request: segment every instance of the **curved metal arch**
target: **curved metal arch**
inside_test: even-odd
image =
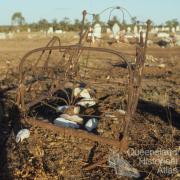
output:
[[[131,63],[128,63],[126,56],[122,53],[121,52],[110,49],[105,48],[89,47],[77,45],[72,45],[68,46],[48,46],[40,48],[35,49],[31,51],[24,55],[24,56],[21,61],[19,65],[20,79],[21,81],[23,77],[23,67],[24,63],[28,57],[34,53],[42,51],[45,52],[45,51],[60,50],[69,50],[67,49],[76,50],[81,50],[99,52],[103,52],[116,55],[116,56],[121,58],[121,59],[127,66],[130,77],[132,77],[132,68],[130,64]]]

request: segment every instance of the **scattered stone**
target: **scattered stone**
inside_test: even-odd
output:
[[[74,96],[76,97],[80,97],[84,98],[80,100],[77,104],[78,105],[85,107],[90,107],[95,105],[96,103],[94,99],[92,98],[91,97],[91,96],[88,90],[84,88],[75,88],[74,91]]]
[[[58,117],[60,118],[56,118],[54,121],[54,124],[58,126],[65,127],[76,128],[77,130],[80,126],[75,122],[73,122],[62,117]]]
[[[138,178],[140,177],[140,175],[137,169],[136,169],[130,165],[128,161],[124,159],[121,155],[118,154],[113,152],[114,153],[110,153],[108,162],[110,167],[114,169],[116,174],[121,177]]]
[[[95,105],[97,103],[91,98],[85,98],[81,100],[76,104],[84,107],[90,107]]]
[[[87,89],[81,88],[75,88],[74,91],[74,96],[77,97],[87,98],[91,98],[91,97]]]
[[[80,117],[76,115],[74,115],[62,114],[60,117],[65,119],[71,121],[81,124],[83,123],[83,118]]]
[[[166,46],[170,45],[171,41],[171,39],[167,38],[163,38],[156,43],[161,47],[168,47]]]
[[[93,130],[94,129],[96,129],[98,124],[98,120],[95,118],[91,118],[93,119],[90,119],[86,122],[85,127],[89,132]]]
[[[29,138],[30,134],[30,131],[27,129],[23,129],[19,131],[16,137],[16,142],[19,143],[17,142],[22,142],[24,139]]]
[[[63,105],[65,106],[61,106],[57,107],[57,112],[60,112],[71,115],[79,114],[80,110],[80,107],[78,106],[71,106]]]
[[[67,109],[70,107],[66,105],[63,106],[58,106],[56,111],[59,112],[64,112],[66,108]]]
[[[171,36],[169,34],[164,32],[161,32],[157,34],[157,37],[160,38],[169,38]]]
[[[165,68],[167,66],[164,64],[159,64],[158,67],[161,68]]]
[[[158,59],[151,55],[146,55],[146,61],[149,62],[157,62],[158,60]]]
[[[118,112],[123,115],[127,114],[125,113],[127,112],[121,109],[119,109]]]

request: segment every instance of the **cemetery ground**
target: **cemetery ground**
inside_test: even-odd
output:
[[[126,160],[135,168],[140,172],[141,178],[148,179],[178,179],[180,175],[178,170],[177,155],[169,152],[180,152],[180,87],[179,89],[180,81],[179,77],[180,69],[180,47],[166,48],[161,48],[157,46],[150,46],[147,53],[154,58],[147,59],[147,65],[145,69],[141,94],[136,114],[133,120],[133,124],[130,130],[130,142],[129,147],[137,152],[148,150],[156,151],[157,149],[164,150],[169,150],[166,156],[160,153],[158,155],[154,154],[141,156],[137,153],[136,155],[130,152],[126,154]],[[0,179],[79,179],[132,179],[129,177],[121,177],[117,175],[113,168],[109,167],[108,163],[100,164],[88,170],[83,168],[88,162],[96,163],[106,158],[117,150],[108,146],[97,144],[80,138],[68,137],[40,128],[30,127],[30,138],[18,144],[16,144],[13,132],[9,136],[11,122],[14,117],[13,115],[7,121],[1,122],[0,139]],[[4,83],[4,79],[7,72],[7,68],[11,69],[13,72],[17,72],[17,68],[21,58],[29,50],[44,46],[48,42],[48,38],[31,39],[21,38],[22,39],[0,40],[0,87],[5,88],[15,82],[17,77],[10,74],[9,78]],[[110,46],[102,42],[99,47],[106,47],[129,53],[133,52],[136,46],[129,44],[114,44]],[[106,128],[101,136],[109,137],[113,137],[113,133],[119,124],[110,118],[105,122]],[[65,37],[61,38],[63,44],[72,44],[78,40],[71,38],[73,37]],[[8,110],[12,103],[11,101],[6,101],[5,114],[8,113]],[[168,159],[175,159],[174,163],[166,161],[162,164],[159,163],[163,158]],[[164,66],[157,66],[160,64],[164,64]],[[145,158],[143,162],[141,158]],[[155,159],[158,161],[153,161]]]

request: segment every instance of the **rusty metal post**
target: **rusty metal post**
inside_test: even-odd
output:
[[[145,41],[144,52],[143,57],[144,55],[144,60],[145,62],[147,48],[147,43],[149,36],[149,32],[151,28],[151,25],[152,21],[151,20],[147,20],[146,24],[147,22],[147,28]]]
[[[80,46],[81,44],[83,39],[83,35],[84,31],[83,33],[84,29],[85,21],[86,14],[87,16],[87,12],[85,9],[82,14],[83,14],[82,24],[81,29],[79,43]]]
[[[128,104],[127,114],[125,118],[126,124],[124,130],[124,141],[127,141],[128,137],[128,131],[131,121],[132,117],[134,114],[136,110],[138,102],[139,96],[141,89],[141,85],[143,74],[144,65],[146,57],[147,45],[148,37],[150,29],[151,23],[151,21],[149,20],[147,21],[147,25],[146,38],[144,43],[143,41],[142,32],[140,35],[140,45],[141,46],[137,47],[136,58],[136,66],[130,79],[129,85]]]

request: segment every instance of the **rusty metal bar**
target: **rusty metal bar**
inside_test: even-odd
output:
[[[83,14],[83,17],[82,22],[80,35],[79,44],[80,46],[82,43],[82,42],[84,35],[82,34],[84,34],[83,30],[84,32],[85,18],[87,14],[87,12],[85,9],[82,14]]]
[[[131,120],[134,114],[136,109],[141,88],[141,84],[146,53],[147,45],[148,35],[150,28],[150,21],[147,21],[147,29],[145,42],[143,42],[142,34],[141,32],[140,43],[136,50],[136,62],[134,68],[127,60],[127,58],[124,53],[114,50],[105,48],[91,47],[82,46],[82,42],[86,32],[84,32],[85,19],[87,12],[83,10],[83,16],[81,29],[79,43],[76,45],[65,46],[61,46],[59,39],[55,37],[46,46],[41,48],[35,49],[27,53],[22,59],[19,65],[19,69],[20,77],[18,93],[17,103],[22,109],[27,111],[34,105],[41,102],[43,100],[51,98],[53,99],[53,93],[64,88],[58,85],[55,89],[52,82],[51,84],[51,88],[44,94],[29,103],[25,103],[24,99],[25,93],[25,86],[26,84],[25,79],[24,64],[28,57],[33,54],[38,52],[42,52],[35,65],[37,65],[42,56],[45,51],[49,52],[48,58],[46,60],[44,65],[48,69],[48,64],[50,57],[52,51],[59,50],[59,52],[63,52],[63,61],[65,61],[68,56],[66,67],[65,65],[65,70],[61,71],[65,73],[64,82],[68,79],[75,81],[75,77],[77,77],[78,66],[79,58],[83,51],[90,51],[108,53],[112,54],[118,57],[121,62],[125,63],[127,67],[128,71],[128,83],[125,85],[128,85],[128,96],[126,114],[124,118],[126,123],[124,128],[123,135],[123,139],[120,141],[102,137],[82,130],[80,130],[56,126],[52,124],[46,122],[35,120],[37,119],[29,118],[28,120],[30,124],[51,130],[62,133],[65,135],[78,137],[79,138],[88,139],[92,141],[97,141],[103,144],[109,145],[111,146],[120,148],[121,150],[126,148],[128,143],[128,131],[131,124]],[[57,46],[53,46],[58,39],[59,45]],[[58,79],[57,75],[55,79]],[[58,75],[61,76],[61,73]],[[111,69],[109,72],[111,73]]]
[[[110,49],[104,48],[90,47],[75,45],[72,45],[68,46],[60,46],[44,47],[35,49],[27,53],[22,59],[20,63],[19,68],[20,73],[22,73],[22,69],[24,62],[28,57],[29,56],[34,53],[41,51],[52,50],[57,50],[62,49],[66,50],[70,49],[75,50],[77,49],[82,50],[93,51],[100,52],[104,52],[113,54],[121,58],[124,62],[125,63],[127,64],[129,70],[131,70],[131,67],[123,53],[121,53],[121,52]]]
[[[105,145],[109,145],[114,147],[119,148],[121,149],[122,145],[121,141],[99,136],[91,133],[89,133],[83,130],[68,128],[64,127],[56,126],[47,122],[40,121],[32,118],[28,118],[27,122],[31,125],[36,126],[57,132],[65,136],[71,136],[84,139],[87,139],[91,141],[96,141],[100,143]]]

